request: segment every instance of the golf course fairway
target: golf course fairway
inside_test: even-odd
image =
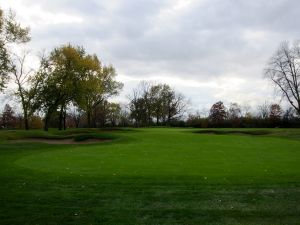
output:
[[[61,131],[52,130],[48,133],[40,131],[0,131],[0,224],[163,224],[231,224],[268,224],[273,225],[300,224],[300,129],[268,129],[264,130],[258,129],[247,130],[221,129],[203,132],[199,129],[167,128],[141,128],[111,130],[85,129]],[[68,138],[87,139],[89,134],[94,138],[104,137],[106,141],[95,143],[52,144],[25,140],[29,138]],[[86,134],[85,138],[79,137]]]

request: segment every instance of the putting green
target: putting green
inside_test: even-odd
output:
[[[41,172],[57,174],[61,176],[96,176],[103,179],[138,179],[166,181],[188,181],[208,183],[275,183],[296,182],[300,181],[300,142],[296,140],[285,139],[278,137],[273,137],[242,135],[219,135],[194,133],[187,129],[158,129],[141,129],[137,132],[121,133],[123,140],[110,143],[104,143],[92,145],[68,146],[58,145],[56,149],[51,148],[47,150],[47,145],[43,145],[46,149],[21,157],[14,162],[17,166]]]
[[[293,225],[299,224],[300,180],[300,129],[272,129],[265,131],[258,129],[241,130],[233,129],[220,129],[195,133],[196,129],[160,128],[105,131],[97,129],[78,129],[63,131],[50,130],[49,133],[37,130],[25,131],[0,131],[0,223],[17,225],[32,224],[63,225],[84,224],[105,224],[109,225],[138,224],[145,225],[154,224],[175,225],[188,224],[215,225],[219,224],[232,225]],[[108,138],[112,141],[96,144],[67,145],[38,143],[20,143],[20,139],[29,138],[64,139],[72,137],[76,141],[91,138]]]

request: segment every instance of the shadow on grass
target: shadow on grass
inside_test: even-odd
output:
[[[194,131],[194,133],[207,134],[212,134],[223,135],[230,134],[253,135],[267,135],[272,134],[272,132],[265,130],[244,130],[246,131],[240,130],[196,130],[198,131]]]

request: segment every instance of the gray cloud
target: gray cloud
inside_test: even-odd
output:
[[[154,76],[169,79],[176,77],[180,80],[174,86],[181,90],[197,104],[212,102],[222,97],[235,99],[237,95],[243,96],[236,101],[248,101],[248,97],[257,100],[267,97],[272,98],[270,90],[263,85],[262,74],[263,67],[281,41],[299,39],[300,32],[297,21],[300,4],[297,0],[250,1],[242,0],[207,0],[195,1],[154,0],[78,1],[65,0],[37,1],[31,0],[3,2],[1,5],[15,9],[21,19],[25,18],[32,28],[33,39],[31,46],[38,50],[44,48],[50,50],[55,46],[69,42],[87,47],[88,51],[97,53],[105,62],[114,64],[120,75],[136,79],[150,79]],[[189,80],[202,83],[211,82],[217,83],[218,79],[226,80],[229,90],[234,83],[234,79],[242,79],[241,86],[235,89],[240,93],[225,92],[226,87],[220,86],[203,86],[197,97],[197,87],[186,88],[184,81]],[[52,22],[56,16],[61,16],[61,21]],[[125,93],[131,91],[127,87],[125,81]],[[40,22],[45,12],[45,18]],[[68,20],[64,21],[64,15]]]

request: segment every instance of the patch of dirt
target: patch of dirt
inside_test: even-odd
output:
[[[12,140],[9,142],[16,143],[38,143],[55,144],[59,144],[74,145],[89,144],[93,144],[105,142],[112,141],[109,139],[89,139],[82,141],[75,141],[72,139],[56,139],[38,138],[25,138],[27,139]]]

